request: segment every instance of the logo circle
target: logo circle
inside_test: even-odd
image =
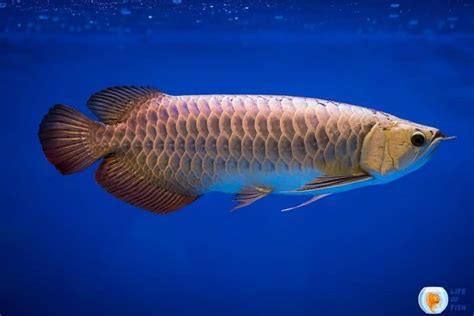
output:
[[[418,302],[421,309],[427,314],[439,314],[443,312],[446,308],[449,302],[448,292],[442,287],[435,287],[426,287],[422,288],[419,294],[418,298]]]

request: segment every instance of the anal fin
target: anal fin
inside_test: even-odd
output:
[[[160,214],[166,214],[179,209],[195,201],[200,196],[184,195],[180,194],[164,189],[136,172],[124,162],[124,158],[119,155],[111,154],[105,158],[96,173],[96,181],[107,191],[122,200],[138,207]]]
[[[260,187],[256,186],[258,187],[246,187],[242,189],[239,193],[237,193],[234,200],[239,203],[232,210],[232,211],[249,205],[262,198],[266,196],[272,192],[272,189],[265,187]]]

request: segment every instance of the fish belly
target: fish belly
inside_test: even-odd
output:
[[[322,174],[322,173],[315,170],[309,170],[302,172],[288,172],[284,174],[268,173],[249,173],[229,175],[225,176],[221,180],[214,183],[209,186],[206,191],[209,192],[220,192],[233,194],[238,192],[247,187],[262,187],[271,189],[273,193],[289,193],[294,190],[301,187]]]

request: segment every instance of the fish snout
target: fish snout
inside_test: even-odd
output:
[[[433,138],[433,140],[438,140],[436,139],[443,140],[451,140],[456,138],[456,136],[447,136],[442,132],[439,130],[437,130],[434,135]]]

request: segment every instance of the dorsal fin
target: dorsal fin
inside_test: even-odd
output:
[[[128,86],[114,86],[116,87],[111,87],[98,92],[92,95],[87,102],[87,105],[92,112],[102,121],[107,124],[119,123],[134,106],[141,103],[148,98],[158,95],[160,92],[152,87]]]

